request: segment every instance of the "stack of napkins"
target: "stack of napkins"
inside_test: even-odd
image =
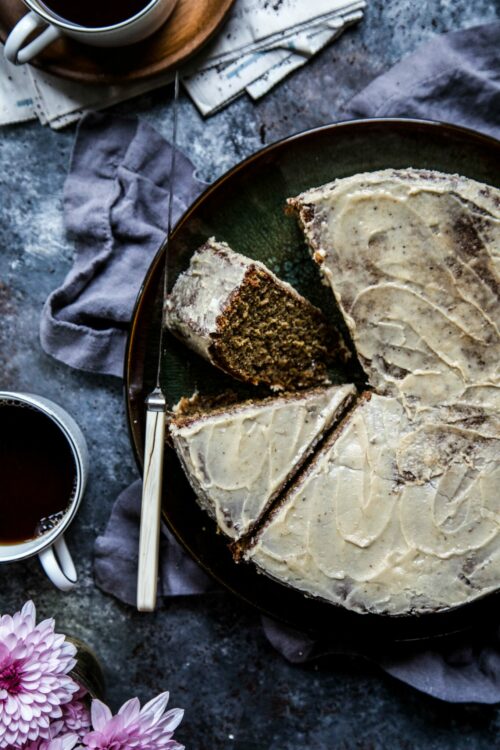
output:
[[[195,73],[184,75],[183,80],[186,88],[201,113],[205,115],[213,113],[245,91],[254,99],[258,99],[292,71],[304,64],[316,53],[339,35],[348,25],[361,19],[365,5],[364,0],[237,0],[232,16],[214,45],[195,61]]]
[[[346,27],[362,18],[365,0],[236,0],[228,22],[215,41],[181,71],[184,86],[202,114],[210,115],[246,91],[254,99],[260,98],[292,71],[299,67],[339,35]],[[80,118],[83,113],[91,109],[101,109],[160,87],[172,81],[173,72],[138,83],[115,86],[90,86],[60,79],[29,66],[13,67],[0,54],[0,124],[39,118],[41,122],[58,129]]]

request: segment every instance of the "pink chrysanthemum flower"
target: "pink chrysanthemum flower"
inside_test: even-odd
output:
[[[35,608],[33,602],[27,602],[20,613],[0,617],[0,748],[16,747],[38,739],[50,739],[49,725],[52,720],[61,718],[61,706],[69,701],[78,687],[68,674],[75,664],[76,648],[65,640],[64,636],[54,633],[54,620],[45,620],[37,626]]]
[[[78,740],[77,736],[72,734],[68,734],[52,740],[42,741],[41,745],[39,750],[72,750],[75,746]]]
[[[20,750],[73,750],[78,740],[77,736],[73,734],[68,734],[55,739],[43,740],[38,740],[23,746]]]
[[[61,722],[62,726],[60,732],[65,733],[67,732],[76,734],[81,741],[91,728],[90,711],[86,702],[84,699],[88,694],[85,689],[80,688],[69,703],[62,706],[62,713]]]
[[[139,700],[135,698],[125,703],[119,711],[117,715],[113,716],[109,708],[97,699],[92,702],[91,717],[94,730],[84,737],[84,746],[93,750],[184,750],[184,747],[172,739],[173,732],[180,723],[184,713],[181,709],[172,709],[165,714],[165,709],[170,695],[166,691],[148,703],[141,709]]]

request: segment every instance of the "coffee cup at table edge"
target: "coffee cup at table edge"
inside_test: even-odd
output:
[[[141,11],[128,19],[111,26],[91,27],[80,26],[57,16],[36,0],[22,0],[31,9],[11,31],[6,41],[4,50],[7,60],[15,64],[23,64],[30,61],[61,36],[66,36],[88,45],[100,47],[117,47],[136,43],[155,32],[168,19],[178,0],[150,0]],[[24,46],[25,42],[36,31],[42,32]]]
[[[38,555],[45,572],[53,584],[62,591],[70,591],[75,587],[77,580],[77,573],[70,553],[65,542],[63,534],[74,518],[80,504],[87,482],[89,461],[87,445],[83,434],[74,419],[63,408],[51,401],[38,395],[16,392],[0,391],[0,409],[3,403],[11,401],[31,406],[51,419],[61,431],[70,446],[75,463],[75,488],[70,500],[68,509],[64,516],[54,528],[38,537],[24,542],[9,544],[0,543],[0,563],[14,562]]]

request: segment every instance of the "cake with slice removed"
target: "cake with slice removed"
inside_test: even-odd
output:
[[[466,178],[429,171],[406,169],[361,174],[313,189],[288,201],[299,217],[311,250],[339,304],[369,383],[377,391],[359,402],[345,418],[248,544],[244,555],[269,576],[305,593],[362,613],[401,615],[442,611],[465,604],[500,588],[500,333],[500,190]]]
[[[398,398],[370,394],[352,409],[288,492],[246,551],[245,556],[272,578],[305,593],[358,612],[397,615],[440,611],[459,606],[498,589],[500,582],[500,442],[495,424],[490,422],[489,410],[477,407],[472,414],[463,406],[460,417],[446,409],[421,412],[415,419],[408,416]]]
[[[172,333],[213,364],[239,380],[256,385],[266,385],[275,390],[308,387],[328,383],[327,363],[334,357],[344,360],[348,358],[348,351],[339,335],[327,322],[321,311],[300,295],[288,284],[279,279],[261,263],[247,258],[231,250],[227,244],[211,239],[193,255],[188,269],[180,275],[167,299],[165,309],[165,324]]]
[[[313,389],[293,394],[267,398],[261,401],[250,401],[226,407],[219,407],[202,414],[193,414],[192,406],[183,402],[174,412],[169,428],[174,447],[201,506],[217,523],[219,529],[233,540],[238,540],[254,526],[291,478],[301,467],[325,433],[337,422],[357,393],[352,385]]]
[[[313,189],[289,201],[299,217],[315,259],[333,290],[373,392],[347,403],[340,421],[319,445],[311,445],[311,457],[297,474],[291,449],[283,439],[282,469],[293,464],[293,470],[270,491],[271,452],[275,423],[255,444],[264,448],[254,453],[251,440],[257,421],[250,411],[244,444],[251,447],[240,453],[241,420],[232,432],[224,424],[215,438],[208,424],[203,437],[188,434],[186,445],[176,447],[200,502],[236,544],[231,547],[272,578],[305,594],[363,613],[403,615],[445,611],[473,601],[500,588],[500,333],[500,191],[465,178],[436,172],[407,169],[362,174]],[[200,302],[197,294],[180,296],[176,306],[210,307],[210,294]],[[214,337],[206,337],[207,326],[200,327],[203,346],[217,338],[226,320],[217,313]],[[229,302],[221,305],[227,311],[248,280],[230,282]],[[265,502],[249,501],[248,487],[261,496],[263,476]],[[179,429],[196,423],[186,413]],[[286,418],[284,430],[287,437],[293,421]],[[252,349],[252,336],[247,336],[244,351]],[[223,279],[213,280],[211,290],[218,289]],[[224,295],[215,293],[217,311]],[[228,507],[225,500],[228,490],[234,503]],[[196,324],[184,335],[196,335]],[[241,306],[236,319],[244,318]]]

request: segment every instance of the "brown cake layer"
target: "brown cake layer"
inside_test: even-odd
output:
[[[179,277],[167,302],[165,318],[166,325],[174,334],[223,371],[246,383],[269,386],[275,390],[302,388],[328,383],[327,364],[335,358],[345,361],[350,355],[338,332],[327,321],[322,312],[294,290],[291,286],[280,280],[260,262],[253,261],[232,251],[226,244],[211,240],[195,253],[187,271]]]

